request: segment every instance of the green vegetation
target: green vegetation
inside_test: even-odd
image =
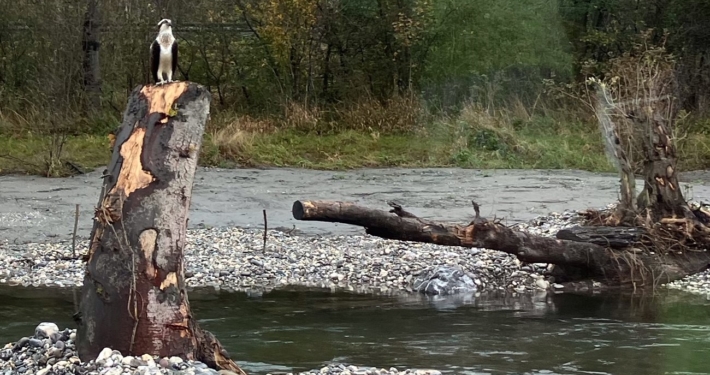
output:
[[[70,2],[55,0],[41,3],[0,1],[0,134],[0,173],[28,173],[51,176],[73,173],[66,160],[87,169],[105,165],[110,154],[108,134],[119,124],[128,94],[136,85],[149,81],[147,46],[155,34],[155,23],[164,16],[172,18],[180,46],[180,78],[205,84],[213,94],[213,112],[200,159],[203,165],[230,166],[270,165],[330,169],[395,166],[459,166],[469,168],[572,168],[596,171],[611,171],[584,82],[589,77],[611,80],[616,60],[634,53],[639,44],[661,46],[676,65],[679,155],[682,169],[710,168],[710,118],[702,106],[710,93],[710,77],[701,57],[710,47],[710,39],[695,25],[710,22],[710,4],[700,0],[635,1],[581,0],[397,0],[255,0],[191,2],[181,0],[130,5],[116,0]],[[81,26],[100,24],[100,66],[93,66]],[[95,90],[86,81],[100,82],[100,91]],[[100,8],[88,13],[91,4]]]
[[[214,132],[206,135],[200,159],[202,165],[226,167],[245,166],[288,166],[319,169],[341,169],[365,167],[432,167],[455,166],[470,168],[571,168],[598,171],[609,171],[610,167],[605,158],[596,128],[584,126],[569,127],[541,121],[522,124],[515,133],[504,134],[493,130],[473,127],[463,122],[436,122],[412,134],[378,134],[349,130],[322,135],[296,130],[284,130],[269,134],[234,132]],[[46,174],[51,139],[48,135],[0,138],[0,149],[12,150],[11,157],[0,158],[0,173],[23,173]],[[106,166],[110,153],[108,138],[94,135],[69,136],[63,150],[63,158],[86,168]],[[72,173],[68,166],[62,166],[54,172],[58,175]]]

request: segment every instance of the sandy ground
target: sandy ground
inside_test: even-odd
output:
[[[615,174],[600,174],[570,170],[495,170],[449,169],[371,169],[339,172],[292,169],[245,169],[229,170],[200,168],[196,176],[189,226],[220,226],[263,227],[262,210],[266,208],[270,228],[297,228],[302,234],[346,234],[365,233],[361,228],[341,224],[295,221],[290,213],[294,200],[314,199],[351,201],[366,206],[386,209],[386,201],[395,201],[419,216],[436,220],[466,222],[473,217],[470,200],[480,202],[483,216],[504,218],[510,223],[529,220],[539,215],[571,209],[599,208],[617,200],[618,178]],[[87,237],[91,229],[93,208],[97,203],[101,185],[101,169],[88,174],[67,178],[52,179],[30,176],[0,176],[0,242],[43,242],[67,239],[71,236],[75,205],[80,204],[79,236]],[[687,199],[701,200],[710,197],[710,173],[706,171],[685,173],[681,179],[692,189],[686,192]]]

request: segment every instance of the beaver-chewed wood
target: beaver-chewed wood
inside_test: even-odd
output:
[[[562,267],[567,273],[558,276],[565,287],[576,290],[583,288],[633,287],[638,288],[666,283],[703,270],[710,264],[710,255],[706,252],[691,253],[676,257],[663,255],[634,248],[618,250],[592,243],[544,237],[513,229],[495,221],[488,220],[477,215],[475,220],[463,225],[435,222],[420,218],[410,213],[400,216],[404,209],[398,205],[391,212],[360,206],[350,202],[304,200],[294,202],[292,210],[294,219],[343,223],[364,227],[367,234],[389,239],[432,243],[441,245],[498,250],[514,255],[523,262],[534,263],[551,263]]]
[[[211,96],[205,87],[194,83],[180,82],[159,86],[139,86],[131,94],[122,124],[115,136],[111,161],[106,171],[92,230],[82,293],[77,341],[79,356],[86,361],[94,359],[104,347],[109,347],[126,355],[143,355],[174,356],[201,361],[216,369],[224,369],[245,374],[228,355],[213,335],[201,329],[193,317],[187,297],[184,273],[184,252],[188,215],[194,176],[206,122],[208,118]]]

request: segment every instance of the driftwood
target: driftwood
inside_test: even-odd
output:
[[[136,88],[131,94],[122,124],[116,135],[112,158],[106,172],[92,231],[82,292],[77,341],[78,354],[84,360],[94,359],[105,346],[127,355],[149,354],[163,356],[174,356],[202,361],[213,368],[230,370],[240,374],[245,374],[228,355],[213,335],[201,329],[190,311],[185,285],[183,255],[191,193],[198,155],[212,97],[204,87],[194,83],[181,82],[160,86],[144,86]]]
[[[434,243],[443,245],[488,248],[512,254],[526,262],[552,263],[556,265],[554,273],[556,281],[565,281],[570,288],[587,288],[592,285],[647,287],[671,281],[706,269],[710,263],[710,213],[702,208],[691,208],[684,199],[678,179],[676,147],[673,137],[674,120],[677,116],[674,94],[677,90],[674,64],[662,48],[649,47],[645,42],[642,49],[611,61],[611,81],[589,80],[598,86],[595,108],[609,159],[620,173],[621,199],[613,210],[597,211],[588,209],[586,225],[594,224],[601,228],[580,228],[561,231],[556,238],[547,238],[516,231],[497,222],[481,218],[475,202],[476,217],[471,223],[458,225],[438,223],[418,218],[397,205],[389,212],[362,207],[347,202],[298,201],[294,203],[293,214],[296,219],[346,223],[365,227],[367,233],[384,238]],[[634,201],[635,187],[634,165],[637,161],[644,164],[644,189]],[[644,152],[632,153],[634,142],[640,142]],[[630,157],[641,153],[642,159],[634,160]]]
[[[586,242],[617,249],[627,248],[641,244],[647,232],[644,228],[634,227],[619,227],[597,226],[578,226],[559,230],[555,238],[577,242]]]
[[[368,234],[388,239],[422,242],[442,245],[492,249],[509,253],[526,263],[553,263],[561,268],[556,275],[558,281],[568,290],[579,290],[614,287],[651,287],[678,279],[705,269],[710,263],[710,255],[706,252],[689,252],[681,256],[667,255],[641,249],[611,249],[594,243],[573,241],[539,236],[515,230],[500,223],[480,217],[476,206],[476,218],[468,224],[452,224],[435,222],[419,218],[395,204],[390,204],[393,208],[390,212],[360,206],[347,202],[323,201],[295,201],[292,208],[294,219],[343,223],[365,227]]]

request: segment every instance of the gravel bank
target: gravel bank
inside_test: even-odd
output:
[[[82,362],[77,355],[74,341],[76,330],[66,329],[61,332],[55,323],[41,323],[36,329],[34,335],[22,338],[16,342],[6,344],[0,352],[0,374],[5,375],[23,374],[32,375],[96,374],[107,375],[146,375],[163,374],[186,375],[233,375],[233,372],[223,370],[219,372],[198,361],[186,361],[178,357],[160,357],[148,355],[136,356],[122,356],[120,352],[105,348],[94,361]],[[372,367],[360,367],[342,364],[330,364],[322,368],[300,373],[306,375],[377,375],[400,374],[423,375],[441,375],[438,370],[388,369],[379,369]]]
[[[450,294],[460,292],[510,291],[519,293],[548,288],[547,264],[524,264],[509,254],[485,249],[473,249],[387,240],[365,235],[327,235],[305,236],[277,230],[269,230],[266,251],[263,250],[263,230],[230,227],[189,229],[186,251],[186,275],[188,287],[260,293],[281,287],[296,286],[381,294],[420,292],[431,294]],[[5,243],[0,245],[0,284],[41,287],[45,286],[69,288],[83,283],[84,262],[71,259],[71,241],[64,240],[59,242],[18,244]],[[538,217],[526,223],[515,224],[514,227],[542,236],[554,236],[558,230],[578,224],[579,217],[576,212],[567,211]],[[710,270],[666,285],[670,288],[710,296]],[[88,238],[77,240],[77,253],[82,254],[87,250]]]
[[[207,287],[225,290],[261,292],[284,286],[302,286],[366,292],[385,293],[420,291],[430,294],[448,294],[461,291],[476,292],[503,290],[522,292],[549,287],[548,283],[542,275],[547,269],[548,264],[523,264],[513,256],[497,251],[442,246],[386,240],[365,235],[343,236],[302,236],[279,231],[269,231],[266,251],[263,250],[263,230],[237,228],[205,228],[188,230],[188,243],[185,253],[187,285],[193,288]],[[62,241],[53,243],[5,244],[0,251],[0,283],[12,285],[70,287],[82,285],[84,266],[83,261],[67,259],[71,256],[71,241]],[[553,235],[561,227],[574,224],[575,213],[567,212],[539,218],[528,224],[517,224],[521,228],[538,234]],[[88,239],[77,240],[77,253],[82,254],[87,251]]]
[[[706,271],[696,274],[687,277],[665,285],[670,289],[680,290],[692,293],[706,296],[710,301],[710,270],[706,270]]]

